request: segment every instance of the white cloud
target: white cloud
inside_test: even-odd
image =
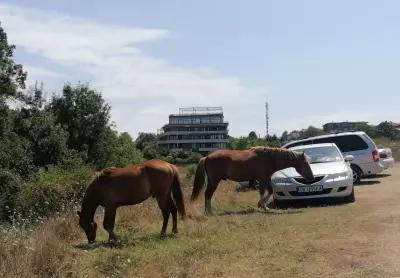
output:
[[[65,81],[75,82],[79,81],[88,82],[102,93],[113,105],[112,116],[119,129],[129,131],[134,135],[140,131],[155,131],[167,121],[169,113],[175,113],[179,107],[188,106],[220,105],[224,107],[226,119],[231,122],[230,130],[234,135],[247,133],[251,130],[256,130],[260,133],[263,129],[263,104],[258,100],[266,98],[267,89],[247,88],[238,78],[225,76],[208,68],[190,69],[175,66],[162,59],[152,57],[140,49],[143,43],[157,42],[169,36],[170,31],[162,29],[129,28],[75,18],[56,13],[25,9],[20,7],[0,4],[0,15],[3,25],[9,36],[10,41],[26,51],[58,65],[67,72],[54,72],[41,66],[31,65],[27,66],[31,83],[38,79],[46,83],[59,82],[60,88]],[[119,98],[133,104],[136,109],[131,109],[117,100]],[[254,109],[259,109],[259,119],[250,118]],[[152,102],[143,102],[142,97],[150,97]],[[88,80],[82,80],[83,75]]]

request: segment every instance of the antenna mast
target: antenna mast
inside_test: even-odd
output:
[[[268,100],[265,104],[266,112],[265,116],[266,120],[266,137],[270,136],[269,135],[269,111]]]

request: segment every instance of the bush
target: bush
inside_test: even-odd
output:
[[[197,162],[201,159],[202,155],[198,153],[186,151],[171,151],[167,157],[164,159],[170,163],[179,164],[184,164],[199,163]]]
[[[189,181],[191,181],[195,174],[197,167],[197,165],[196,164],[192,164],[186,167],[186,173],[185,178]]]
[[[71,169],[64,169],[57,167],[41,172],[31,181],[19,191],[16,200],[16,204],[18,211],[18,217],[22,217],[24,219],[30,218],[34,220],[38,217],[47,216],[59,212],[74,209],[82,198],[86,188],[93,177],[93,172],[88,166],[81,166]]]
[[[15,208],[16,196],[23,182],[21,178],[18,174],[12,172],[12,171],[4,169],[0,169],[0,221],[5,220],[9,220],[10,214]]]

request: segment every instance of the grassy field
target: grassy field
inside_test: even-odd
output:
[[[140,205],[119,210],[116,231],[122,238],[120,244],[111,246],[106,241],[106,233],[99,227],[97,242],[91,246],[87,244],[83,233],[78,227],[75,214],[48,220],[37,229],[27,234],[0,232],[0,272],[2,277],[142,277],[346,277],[400,277],[400,243],[398,236],[400,229],[400,203],[398,199],[400,191],[400,166],[390,171],[391,175],[368,180],[356,188],[356,202],[352,204],[323,205],[319,203],[309,207],[298,207],[266,213],[254,209],[258,197],[256,192],[236,192],[237,184],[230,182],[221,183],[213,200],[217,215],[209,218],[203,216],[203,201],[193,204],[186,204],[190,219],[179,222],[180,234],[160,239],[161,215],[153,199]],[[98,210],[97,221],[100,225],[102,210]],[[184,191],[188,197],[190,189],[187,185]]]

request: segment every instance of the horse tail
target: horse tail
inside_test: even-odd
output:
[[[195,201],[198,197],[205,183],[206,173],[205,164],[207,157],[202,157],[199,162],[196,170],[193,188],[191,196],[191,201]]]
[[[176,206],[178,211],[181,216],[182,220],[186,218],[186,212],[184,203],[183,194],[181,186],[181,183],[178,172],[177,171],[175,167],[174,169],[174,177],[172,187],[172,195]]]

